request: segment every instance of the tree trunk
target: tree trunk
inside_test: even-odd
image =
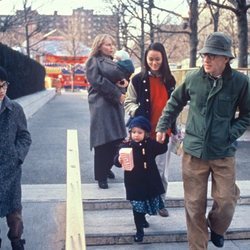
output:
[[[238,67],[248,67],[248,29],[247,16],[246,11],[242,11],[237,16],[238,34],[239,48],[238,63]]]
[[[144,52],[145,48],[144,37],[144,28],[145,24],[144,9],[144,2],[142,1],[140,1],[141,5],[140,8],[141,6],[141,42],[140,46],[141,50],[140,61],[141,61],[141,65],[143,65]]]
[[[214,13],[213,19],[214,21],[214,32],[217,32],[218,31],[219,21],[219,15],[220,13],[218,8]]]
[[[30,46],[29,33],[28,24],[25,25],[25,30],[26,44],[26,48],[27,56],[30,57]]]
[[[198,21],[198,0],[191,0],[190,5],[190,21],[189,19],[191,32],[190,35],[190,60],[189,67],[196,67],[196,60],[198,41],[198,29],[197,25]]]
[[[154,41],[154,31],[153,27],[152,14],[152,9],[154,5],[154,1],[153,0],[149,0],[149,10],[148,8],[149,17],[150,33],[150,42],[153,43]]]

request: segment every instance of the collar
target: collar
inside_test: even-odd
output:
[[[232,77],[232,69],[229,63],[228,63],[225,68],[221,75],[218,77],[214,77],[207,73],[205,71],[203,65],[201,68],[201,72],[203,76],[203,77],[215,80],[223,78],[221,79],[228,79]]]
[[[148,75],[150,76],[157,77],[162,77],[161,73],[158,72],[148,71]]]
[[[2,102],[2,105],[1,110],[5,109],[3,108],[8,108],[10,110],[14,109],[13,108],[11,102],[11,100],[6,96],[5,96]]]

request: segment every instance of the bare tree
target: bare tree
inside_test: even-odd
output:
[[[59,31],[61,34],[65,39],[64,49],[72,56],[76,56],[81,54],[83,41],[84,35],[81,29],[81,22],[79,17],[77,16],[72,16],[69,20],[67,27],[63,30]]]
[[[210,12],[211,16],[212,16],[214,28],[214,30],[213,28],[214,32],[218,31],[219,22],[220,12],[220,8],[217,6],[215,6],[210,4],[208,5]],[[221,4],[225,4],[226,0],[223,0]],[[220,0],[215,1],[219,4],[220,2]]]
[[[155,8],[159,10],[164,11],[183,20],[183,25],[182,29],[175,30],[171,29],[165,29],[157,27],[158,31],[160,32],[174,34],[184,34],[188,35],[189,39],[190,52],[189,55],[190,60],[189,63],[189,67],[195,67],[196,65],[197,51],[198,41],[198,21],[200,13],[204,10],[204,6],[199,6],[198,0],[187,0],[187,1],[189,8],[189,14],[188,18],[184,17],[178,13],[164,9],[154,6]],[[210,23],[207,24],[210,25]]]
[[[24,46],[25,44],[26,49],[26,53],[30,58],[30,51],[33,47],[33,43],[36,43],[35,39],[37,35],[41,34],[41,33],[46,26],[48,21],[42,16],[38,14],[37,10],[32,10],[32,0],[30,4],[28,0],[22,0],[22,6],[23,6],[22,10],[17,10],[15,15],[9,15],[4,18],[4,25],[1,26],[1,31],[7,42],[6,38],[10,39],[15,38],[16,40],[15,46]],[[13,40],[9,40],[8,44],[13,44],[14,46]],[[14,6],[12,11],[15,10]]]
[[[227,0],[228,4],[222,4],[210,0],[206,0],[206,1],[209,5],[213,5],[223,9],[228,10],[232,12],[236,15],[237,20],[238,36],[239,45],[238,62],[238,67],[247,67],[248,65],[248,28],[247,15],[247,11],[250,7],[250,5],[246,3],[246,0]]]

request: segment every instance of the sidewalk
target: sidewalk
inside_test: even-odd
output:
[[[80,93],[62,93],[62,95],[57,95],[36,113],[29,118],[28,125],[31,132],[33,142],[27,158],[23,166],[23,189],[24,223],[24,236],[27,242],[25,250],[56,250],[63,249],[65,236],[65,214],[66,184],[66,133],[67,129],[77,129],[79,138],[80,160],[82,179],[82,190],[84,201],[84,207],[91,207],[94,200],[107,199],[111,199],[124,200],[123,172],[117,168],[113,168],[116,175],[116,180],[110,181],[110,189],[106,190],[99,190],[93,178],[93,153],[89,149],[89,113],[87,101],[87,92]],[[250,133],[249,130],[241,139],[242,144],[239,145],[238,162],[238,169],[239,175],[237,179],[241,188],[241,195],[250,197],[249,168],[250,157],[249,148]],[[104,249],[111,250],[144,249],[148,250],[173,249],[187,250],[187,242],[182,243],[144,244],[105,246],[88,246],[87,249],[99,250]],[[181,179],[181,168],[180,166],[181,158],[173,155],[171,160],[170,179],[168,195],[168,199],[183,199],[183,193]],[[250,240],[243,241],[227,240],[224,249],[234,250],[238,249],[243,250],[249,249],[250,244]],[[3,250],[10,250],[9,243],[5,236],[7,232],[5,223],[3,218],[0,223],[1,237],[3,240]],[[209,249],[216,249],[209,242]],[[100,226],[100,230],[106,230]],[[185,225],[184,220],[181,224]],[[246,219],[246,215],[242,220]],[[119,230],[122,230],[121,225]]]

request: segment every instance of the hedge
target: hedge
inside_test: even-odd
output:
[[[0,65],[7,71],[8,75],[8,80],[10,84],[8,88],[7,94],[11,99],[15,99],[20,97],[34,93],[45,89],[44,78],[45,80],[45,68],[41,64],[25,55],[19,52],[12,49],[4,44],[0,43]]]

